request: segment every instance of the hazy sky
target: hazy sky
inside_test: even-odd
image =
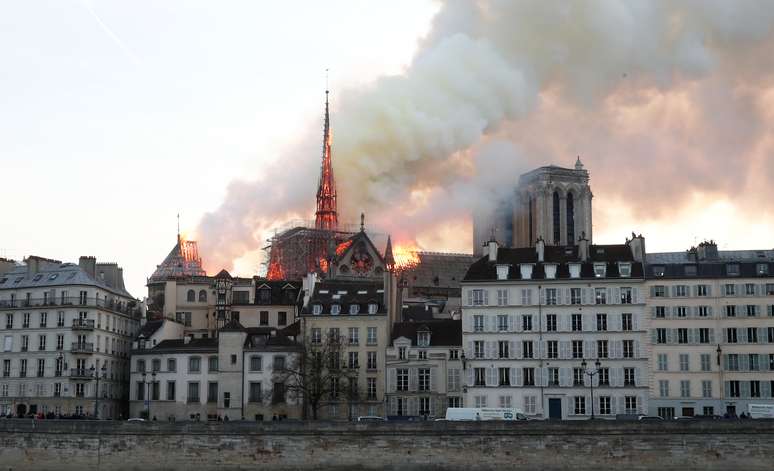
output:
[[[117,261],[123,268],[131,294],[143,297],[145,280],[174,244],[178,210],[183,231],[193,230],[202,214],[218,205],[231,178],[259,173],[297,134],[310,125],[320,126],[326,68],[330,68],[330,85],[333,90],[368,82],[383,73],[398,73],[411,58],[418,38],[426,31],[437,5],[430,1],[404,0],[385,2],[335,1],[123,1],[91,0],[20,1],[0,0],[0,170],[4,199],[0,237],[0,255],[18,259],[31,254],[72,261],[80,255],[94,255],[103,261]]]
[[[705,238],[715,238],[722,248],[772,248],[774,217],[769,195],[774,173],[774,7],[766,0],[654,0],[646,2],[519,0],[450,1],[444,4],[429,0],[219,1],[0,0],[0,168],[4,200],[0,230],[0,256],[18,259],[31,254],[71,261],[84,254],[121,264],[130,293],[143,298],[145,280],[174,245],[178,211],[183,232],[199,231],[208,270],[233,267],[241,275],[255,274],[267,228],[285,216],[310,216],[319,158],[326,68],[330,68],[333,109],[333,157],[344,221],[366,209],[370,223],[428,250],[470,251],[470,201],[487,199],[486,189],[511,190],[520,172],[551,163],[570,167],[579,153],[593,176],[595,243],[620,243],[633,230],[645,234],[649,251],[683,250]]]

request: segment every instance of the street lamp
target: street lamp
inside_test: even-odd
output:
[[[599,373],[601,364],[598,358],[594,364],[596,368],[595,370],[587,370],[587,363],[585,359],[582,360],[581,366],[585,374],[590,377],[591,401],[591,419],[595,418],[594,410],[593,377]]]
[[[464,349],[463,349],[461,353],[460,359],[461,359],[463,370],[462,381],[461,379],[462,386],[462,390],[463,394],[467,394],[467,376],[466,372],[467,360]],[[463,396],[463,400],[464,402],[464,398]]]
[[[93,364],[90,368],[91,375],[96,378],[95,401],[95,418],[99,420],[99,407],[98,409],[99,401],[99,392],[100,370],[103,378],[107,378],[107,366],[104,362],[99,371],[98,372]]]
[[[151,398],[150,393],[150,385],[155,383],[156,375],[156,371],[151,372],[151,382],[146,381],[147,373],[143,371],[142,376],[143,383],[146,390],[145,402],[147,419],[150,420],[150,402]]]

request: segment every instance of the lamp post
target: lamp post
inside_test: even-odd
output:
[[[95,418],[99,420],[99,410],[98,406],[99,404],[99,390],[100,372],[102,373],[102,377],[106,379],[107,373],[106,363],[103,363],[103,366],[98,371],[93,364],[90,368],[91,374],[96,378],[95,401]]]
[[[147,375],[143,370],[142,376],[143,382],[142,380],[144,386],[146,390],[145,402],[146,408],[146,415],[148,420],[151,420],[150,413],[150,403],[151,399],[150,392],[150,385],[155,383],[156,375],[156,371],[151,372],[151,382],[146,381]]]
[[[467,392],[467,373],[466,375],[467,360],[464,349],[463,349],[461,353],[460,359],[462,363],[463,371],[461,380],[462,386],[462,394],[463,392],[462,402],[461,406],[465,407],[465,399]]]
[[[596,368],[595,370],[587,370],[587,363],[584,358],[581,365],[585,375],[588,375],[590,379],[591,399],[591,417],[592,421],[595,417],[594,410],[594,393],[593,378],[599,373],[601,364],[598,358],[594,364]]]

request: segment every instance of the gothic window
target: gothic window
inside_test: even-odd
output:
[[[575,245],[574,210],[574,198],[573,193],[568,193],[567,198],[566,218],[567,234],[567,245]]]
[[[553,239],[555,244],[558,244],[560,240],[560,198],[558,192],[553,192]]]

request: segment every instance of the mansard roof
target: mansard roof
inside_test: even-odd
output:
[[[392,339],[393,343],[398,337],[404,337],[410,339],[412,347],[417,345],[417,333],[421,331],[430,331],[430,347],[439,347],[462,346],[462,324],[460,320],[427,320],[429,321],[411,322],[401,322],[393,324]]]
[[[611,245],[589,245],[588,261],[580,261],[579,246],[545,246],[544,261],[539,263],[536,249],[531,247],[523,248],[499,248],[496,262],[490,262],[488,256],[484,256],[471,265],[465,276],[464,281],[497,280],[497,265],[510,265],[508,280],[521,280],[520,264],[530,264],[534,265],[531,279],[545,279],[545,264],[557,264],[556,279],[570,279],[569,264],[574,263],[581,263],[580,278],[595,279],[594,263],[606,263],[606,278],[621,278],[618,267],[619,262],[631,262],[631,274],[629,278],[643,278],[643,267],[641,263],[634,260],[630,247],[625,244],[613,244]]]
[[[330,306],[336,304],[341,306],[342,317],[348,315],[349,306],[356,304],[360,306],[359,315],[368,315],[367,309],[369,304],[377,304],[377,314],[386,314],[386,307],[384,301],[383,283],[379,282],[339,280],[332,280],[317,283],[308,303],[301,310],[302,315],[312,315],[311,305],[323,305],[323,313],[330,313]]]

